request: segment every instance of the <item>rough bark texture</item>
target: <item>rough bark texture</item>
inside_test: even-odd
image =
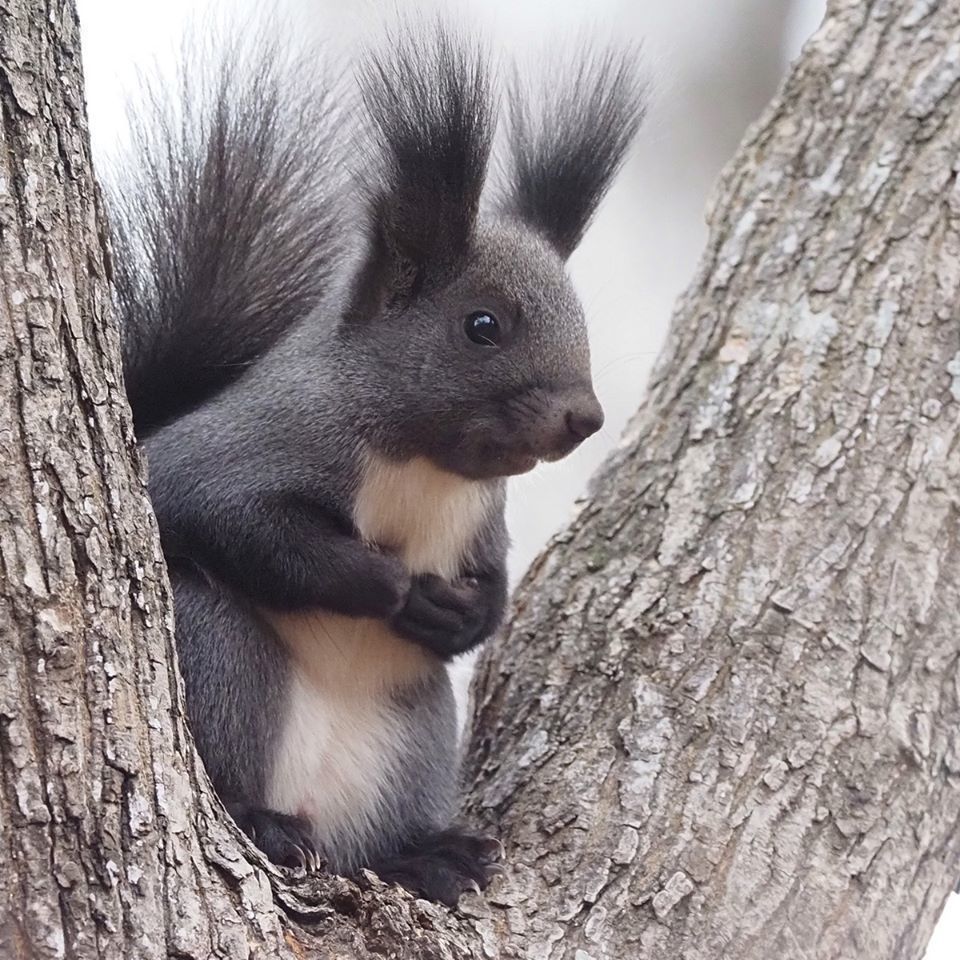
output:
[[[960,866],[960,558],[955,536],[960,398],[960,187],[960,3],[842,0],[721,182],[706,259],[679,312],[649,400],[568,532],[541,557],[518,594],[511,627],[483,661],[472,746],[475,812],[501,826],[512,868],[486,900],[470,897],[455,915],[366,880],[360,887],[332,877],[294,882],[265,865],[219,812],[187,736],[173,654],[168,590],[120,382],[117,343],[107,298],[100,213],[91,174],[72,3],[0,2],[0,637],[0,957],[206,957],[617,958],[917,957]]]
[[[520,589],[508,638],[485,660],[471,752],[476,766],[475,806],[510,837],[511,876],[492,895],[489,913],[501,937],[542,958],[918,958],[960,868],[960,557],[956,530],[960,497],[960,186],[960,2],[833,2],[828,21],[719,183],[706,259],[679,308],[646,403],[570,529],[539,560]]]

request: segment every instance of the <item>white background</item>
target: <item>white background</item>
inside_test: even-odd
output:
[[[515,541],[510,567],[516,577],[569,512],[571,503],[640,402],[645,381],[664,335],[674,300],[691,276],[705,236],[702,213],[715,173],[734,150],[747,124],[758,116],[788,64],[822,17],[824,0],[671,0],[667,3],[636,0],[433,0],[432,5],[458,6],[462,15],[479,22],[495,44],[524,53],[584,28],[643,39],[656,96],[637,150],[571,266],[590,318],[597,391],[608,415],[605,430],[564,463],[542,468],[512,484],[509,523]],[[101,158],[122,133],[124,93],[134,86],[134,66],[149,67],[155,60],[166,69],[187,18],[210,6],[209,1],[169,0],[162,4],[115,0],[79,0],[91,130],[96,154]],[[386,10],[405,5],[399,0],[294,0],[305,22],[342,45],[370,34]],[[960,955],[960,897],[952,896],[925,960],[956,960]],[[228,10],[244,0],[221,0],[220,7]]]

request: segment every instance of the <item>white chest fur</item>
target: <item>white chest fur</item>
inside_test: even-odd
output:
[[[449,578],[455,576],[490,505],[491,491],[489,485],[469,481],[438,469],[421,457],[404,463],[394,463],[381,458],[370,457],[367,461],[354,507],[354,522],[364,539],[396,551],[412,573],[430,572]]]
[[[313,822],[321,847],[343,851],[348,860],[376,827],[381,794],[391,784],[393,763],[402,755],[406,730],[391,701],[391,691],[412,684],[440,666],[428,653],[396,636],[383,622],[320,612],[305,614],[266,615],[290,651],[295,665],[284,727],[266,799],[271,808],[304,816]],[[354,523],[364,540],[396,552],[412,573],[430,572],[449,578],[457,575],[491,503],[491,488],[438,470],[423,459],[397,464],[372,456],[365,463],[354,504]]]

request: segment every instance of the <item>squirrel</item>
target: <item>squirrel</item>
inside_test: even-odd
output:
[[[504,615],[507,596],[505,479],[564,456],[602,427],[603,415],[592,386],[586,320],[564,267],[623,161],[642,119],[645,98],[632,51],[585,49],[537,102],[515,80],[509,90],[502,183],[486,191],[498,109],[491,69],[480,45],[441,25],[404,29],[386,50],[366,53],[356,74],[359,110],[309,61],[291,62],[277,43],[229,47],[206,82],[184,81],[174,107],[155,102],[135,128],[134,147],[108,193],[125,381],[173,590],[177,648],[191,731],[211,780],[230,815],[272,862],[301,870],[324,866],[347,876],[364,867],[427,898],[454,905],[464,890],[483,888],[497,868],[499,841],[456,825],[459,732],[446,663],[492,636]]]

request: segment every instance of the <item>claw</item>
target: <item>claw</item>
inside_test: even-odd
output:
[[[374,866],[384,883],[398,882],[416,895],[450,905],[455,905],[460,895],[471,891],[479,895],[494,877],[507,872],[493,860],[505,854],[503,845],[498,839],[454,827],[419,839],[416,845]]]
[[[492,837],[486,838],[488,846],[493,845],[495,853],[494,851],[486,855],[492,860],[501,860],[505,858],[505,846],[498,838]]]

